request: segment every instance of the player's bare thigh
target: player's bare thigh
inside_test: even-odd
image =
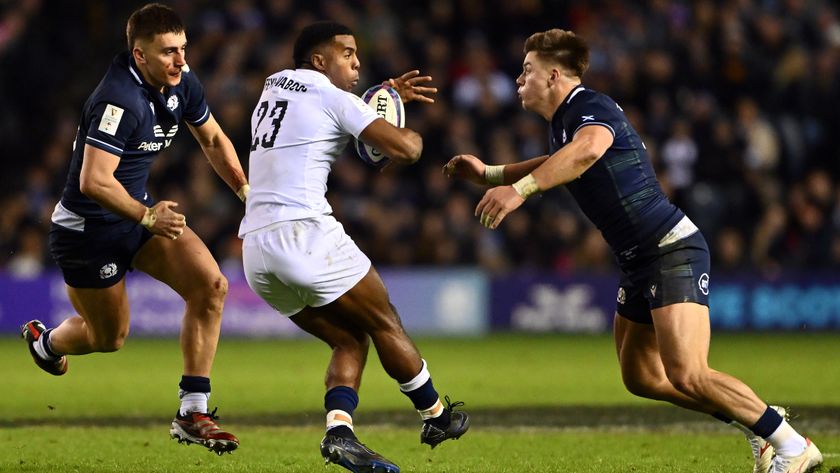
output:
[[[652,318],[661,357],[666,368],[684,369],[691,371],[708,369],[708,356],[711,332],[710,327],[709,308],[701,304],[690,302],[672,304],[651,310]]]
[[[623,380],[633,393],[633,386],[650,385],[657,385],[667,380],[665,374],[653,325],[634,322],[615,313],[614,322],[614,333],[615,343]]]
[[[337,299],[328,305],[332,309],[351,316],[354,324],[368,333],[380,330],[397,330],[402,331],[402,326],[399,317],[390,302],[387,290],[377,271],[372,265],[366,275],[353,287]]]
[[[117,283],[107,288],[74,288],[67,285],[67,293],[74,308],[84,321],[94,341],[103,343],[108,341],[124,339],[128,335],[130,322],[130,313],[128,299],[125,284],[125,277]]]
[[[184,232],[180,237],[174,240],[157,235],[148,240],[134,257],[133,266],[170,286],[185,299],[189,299],[202,296],[209,287],[225,294],[227,289],[227,282],[220,270],[217,263],[204,243],[189,227],[185,227]]]

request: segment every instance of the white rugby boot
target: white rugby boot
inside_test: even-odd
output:
[[[785,457],[777,454],[773,459],[769,473],[809,473],[818,469],[823,463],[823,457],[816,445],[811,442],[811,440],[806,438],[806,448],[800,455],[793,457]]]

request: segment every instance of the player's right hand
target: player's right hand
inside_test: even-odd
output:
[[[478,157],[471,155],[466,154],[453,157],[443,168],[443,172],[446,177],[451,178],[455,177],[465,179],[471,182],[482,185],[486,185],[485,172],[486,165]]]
[[[149,230],[152,234],[160,235],[174,240],[183,234],[186,224],[186,220],[184,215],[174,211],[173,208],[178,206],[178,203],[171,201],[160,201],[152,207],[155,212],[156,220]]]

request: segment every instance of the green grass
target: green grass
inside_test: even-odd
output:
[[[612,340],[606,336],[502,336],[474,339],[417,339],[440,391],[465,402],[475,421],[469,434],[457,442],[449,442],[432,451],[418,444],[419,423],[407,400],[384,373],[372,351],[360,394],[357,429],[365,442],[401,465],[404,472],[498,472],[513,471],[636,472],[724,472],[749,470],[750,453],[742,437],[733,430],[695,414],[633,397],[621,386]],[[182,447],[167,438],[168,423],[177,407],[177,383],[182,369],[177,340],[131,339],[119,353],[71,357],[69,375],[56,378],[37,371],[20,339],[0,338],[0,381],[4,395],[0,413],[0,472],[277,472],[344,471],[335,466],[325,471],[316,448],[322,434],[323,374],[330,351],[315,340],[222,340],[214,367],[211,406],[219,405],[223,424],[239,435],[243,446],[232,455],[218,457],[198,447]],[[711,350],[711,366],[745,380],[766,400],[792,406],[804,415],[793,424],[804,427],[827,455],[826,466],[840,467],[840,385],[835,366],[839,334],[732,335],[715,335]]]
[[[718,472],[749,471],[751,456],[745,442],[737,435],[710,434],[701,436],[673,431],[641,434],[629,432],[526,430],[500,431],[496,429],[476,430],[460,441],[445,444],[432,451],[417,444],[417,430],[374,427],[365,430],[366,442],[372,447],[387,451],[388,457],[401,465],[403,472],[496,472],[565,471],[582,473],[635,472]],[[179,446],[160,435],[160,429],[98,428],[55,428],[38,427],[6,430],[0,434],[5,452],[0,458],[0,470],[38,473],[187,472],[298,472],[337,473],[344,470],[335,466],[325,469],[317,450],[317,442],[322,434],[319,428],[281,428],[259,427],[239,429],[243,448],[234,454],[218,457],[194,446]],[[33,448],[33,439],[57,454],[45,456]],[[834,438],[821,446],[840,451],[840,439]]]

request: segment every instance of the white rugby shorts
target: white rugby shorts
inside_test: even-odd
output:
[[[319,307],[334,301],[353,287],[367,274],[371,266],[371,261],[345,232],[343,226],[333,216],[323,216],[315,218],[279,222],[244,235],[243,258],[245,275],[251,289],[282,315],[290,317],[308,306]]]

